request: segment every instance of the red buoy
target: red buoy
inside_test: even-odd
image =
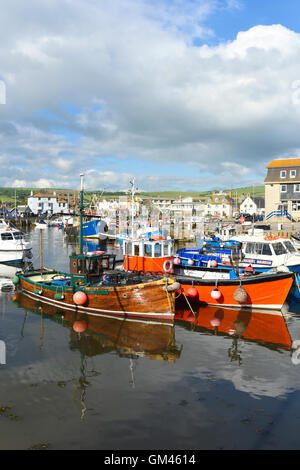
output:
[[[86,321],[82,320],[80,321],[75,321],[73,325],[73,330],[78,333],[82,333],[87,329],[87,325]]]
[[[85,304],[87,300],[87,295],[83,292],[81,291],[77,291],[73,296],[73,300],[75,304],[79,305],[83,305]]]
[[[211,260],[210,266],[212,267],[216,267],[218,264],[216,260]]]
[[[187,291],[187,295],[192,298],[196,298],[198,296],[198,292],[196,288],[194,287],[190,287]]]
[[[174,259],[174,263],[175,265],[179,265],[181,262],[180,258],[179,257],[175,257]]]

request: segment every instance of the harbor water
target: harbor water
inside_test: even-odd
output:
[[[174,326],[148,325],[120,320],[82,318],[33,301],[14,291],[0,293],[0,340],[5,349],[1,356],[0,421],[0,449],[50,449],[147,450],[296,449],[300,448],[300,349],[300,304],[295,301],[285,306],[283,314],[220,309],[209,307],[200,309],[196,317],[184,308],[177,312]],[[43,266],[68,271],[68,257],[76,247],[76,242],[67,240],[62,230],[54,227],[42,231]],[[33,260],[36,267],[40,266],[40,230],[31,230],[30,235],[33,245]],[[88,324],[84,332],[74,331],[74,324],[83,320]],[[119,254],[119,248],[111,244],[108,248]]]

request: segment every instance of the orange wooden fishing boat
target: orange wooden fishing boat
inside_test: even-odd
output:
[[[63,309],[85,312],[92,315],[107,315],[119,318],[126,318],[159,321],[173,324],[174,316],[174,292],[170,291],[170,286],[175,280],[157,275],[147,275],[143,273],[129,273],[113,269],[114,255],[101,254],[97,255],[70,255],[70,274],[53,270],[41,269],[19,272],[15,279],[30,298],[38,300],[46,304],[52,304]]]
[[[71,254],[69,273],[46,269],[41,265],[40,269],[32,270],[26,270],[18,272],[14,282],[20,285],[24,292],[33,299],[37,299],[46,304],[53,304],[63,309],[81,311],[95,316],[100,315],[113,315],[118,318],[125,318],[149,320],[165,322],[172,324],[174,319],[174,290],[170,289],[170,284],[174,283],[173,279],[155,274],[148,275],[142,272],[126,272],[115,269],[115,255],[102,253],[89,253],[83,254],[83,174],[81,174],[80,233],[80,254]]]

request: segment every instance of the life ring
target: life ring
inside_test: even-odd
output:
[[[172,272],[173,268],[173,264],[171,260],[166,260],[163,265],[163,268],[166,273],[168,273]]]
[[[110,276],[109,274],[105,274],[102,276],[102,280],[106,283],[110,282]]]

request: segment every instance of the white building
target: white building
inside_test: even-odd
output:
[[[260,215],[264,213],[264,198],[260,197],[255,197],[251,198],[250,196],[247,196],[245,200],[241,203],[240,208],[240,212],[242,213],[246,213],[252,215],[257,214],[255,215]]]
[[[68,202],[64,199],[57,197],[55,192],[47,194],[42,193],[38,193],[34,195],[33,194],[27,199],[27,203],[30,209],[35,215],[42,214],[46,214],[50,215],[60,213],[70,213]]]
[[[230,196],[225,193],[221,192],[217,193],[214,192],[211,197],[208,198],[206,202],[205,207],[204,216],[212,216],[222,218],[228,218],[232,217],[233,209],[233,202]]]

